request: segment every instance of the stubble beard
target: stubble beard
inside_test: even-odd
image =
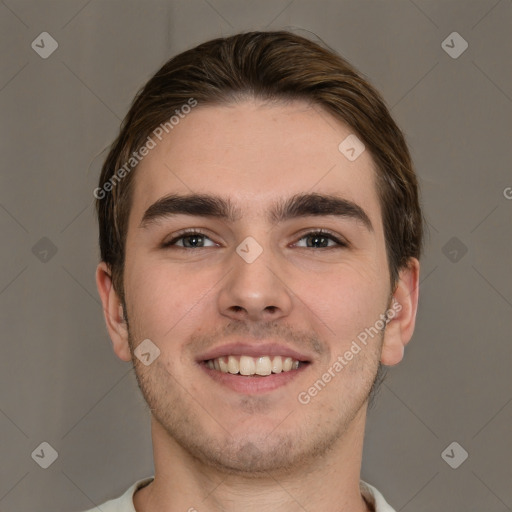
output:
[[[363,372],[357,378],[357,389],[341,403],[339,410],[334,407],[324,410],[314,410],[318,413],[304,421],[304,407],[311,408],[311,404],[301,405],[292,397],[287,411],[279,411],[282,423],[268,432],[255,432],[253,428],[247,437],[235,437],[224,427],[222,418],[215,417],[214,412],[192,396],[169,372],[159,357],[147,368],[133,354],[134,344],[130,329],[129,338],[133,364],[138,385],[152,415],[167,434],[186,453],[196,461],[221,473],[251,477],[266,476],[271,472],[289,473],[312,465],[322,460],[337,446],[362,408],[366,408],[369,396],[377,381],[380,367],[364,357],[357,369],[352,369],[354,379],[357,372]],[[250,397],[240,400],[240,407],[246,411],[251,408],[258,414],[265,409],[265,397]],[[294,421],[294,415],[301,412],[302,425]]]

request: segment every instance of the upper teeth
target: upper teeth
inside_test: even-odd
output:
[[[206,361],[207,366],[211,369],[219,370],[224,373],[247,375],[259,375],[263,376],[299,368],[299,361],[295,360],[290,357],[274,356],[262,356],[254,358],[250,356],[234,356],[230,355]]]

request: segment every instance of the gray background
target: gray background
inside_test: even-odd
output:
[[[359,68],[382,92],[410,145],[422,186],[422,200],[431,230],[423,262],[417,327],[403,363],[390,370],[369,416],[361,477],[376,486],[398,511],[459,511],[500,512],[512,510],[511,371],[512,246],[511,241],[512,199],[511,150],[512,76],[512,1],[253,1],[210,0],[178,1],[1,1],[0,6],[0,37],[2,56],[0,69],[1,153],[0,223],[2,236],[0,286],[2,333],[0,368],[0,512],[68,511],[88,508],[120,494],[137,479],[153,474],[149,418],[129,363],[120,362],[112,352],[93,278],[99,250],[92,201],[101,162],[136,91],[170,56],[208,39],[244,30],[292,28],[300,34],[315,33]],[[452,469],[440,454],[455,440],[470,454],[460,467]],[[470,44],[466,51],[455,60],[440,45],[455,30]],[[42,469],[30,455],[45,441],[59,453],[49,469]],[[30,45],[46,30],[60,46],[45,60]],[[460,447],[449,453],[453,462],[461,457]]]

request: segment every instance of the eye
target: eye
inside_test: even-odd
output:
[[[203,233],[197,230],[187,230],[179,233],[170,240],[163,243],[161,248],[167,248],[174,247],[182,249],[195,249],[209,247],[213,247],[218,245]],[[301,246],[297,243],[296,246],[304,248],[312,248],[329,249],[339,247],[348,247],[349,244],[332,233],[322,230],[308,232],[300,238],[299,242],[303,240],[310,240],[311,244],[307,243]],[[205,245],[206,240],[210,241],[211,245]],[[329,242],[334,242],[334,245],[329,245]]]
[[[323,230],[316,231],[312,231],[308,233],[301,237],[299,241],[309,239],[312,244],[317,244],[316,247],[319,248],[332,248],[337,246],[340,247],[348,247],[348,243],[347,243],[331,233]],[[306,248],[315,248],[315,245],[309,245],[306,241]],[[334,245],[328,246],[329,241],[336,243]]]
[[[205,240],[210,240],[213,244],[209,246],[215,246],[216,244],[208,237],[203,233],[193,230],[190,230],[182,232],[170,240],[163,243],[161,247],[166,248],[173,246],[186,249],[190,249],[208,247],[204,245]],[[183,242],[180,244],[176,242]]]

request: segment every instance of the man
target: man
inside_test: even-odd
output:
[[[155,475],[135,483],[120,498],[101,505],[102,512],[259,511],[389,512],[393,510],[376,488],[359,479],[367,406],[383,365],[397,365],[413,333],[418,301],[419,265],[423,228],[417,182],[406,143],[378,93],[342,58],[307,39],[283,31],[247,33],[210,41],[170,59],[139,92],[105,161],[96,194],[102,260],[97,269],[97,282],[114,351],[121,360],[133,362],[138,383],[151,412]]]

